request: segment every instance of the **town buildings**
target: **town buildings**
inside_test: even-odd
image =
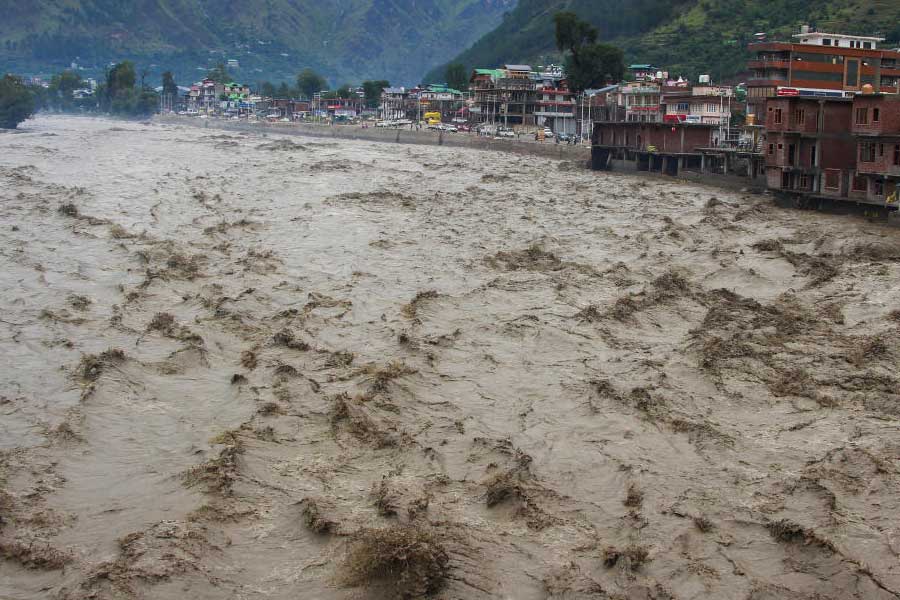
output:
[[[752,123],[764,125],[767,115],[764,110],[767,99],[788,93],[801,96],[832,97],[851,97],[868,85],[876,92],[900,93],[900,51],[877,48],[884,38],[813,32],[805,25],[791,42],[766,41],[750,44],[750,51],[754,54],[748,65],[753,75],[747,83],[748,103],[748,120]]]
[[[736,175],[761,183],[800,205],[816,205],[832,201],[849,201],[896,209],[900,192],[900,86],[899,50],[879,49],[881,38],[814,32],[805,27],[789,42],[758,42],[750,45],[754,55],[749,64],[754,76],[747,84],[747,123],[739,128],[728,126],[733,108],[742,105],[731,87],[711,85],[706,78],[688,89],[677,89],[652,74],[650,65],[635,65],[642,79],[621,85],[617,92],[607,94],[607,103],[616,102],[624,111],[609,111],[594,124],[592,161],[595,168],[606,168],[615,161],[624,161],[640,170],[653,170],[675,175],[684,173]]]

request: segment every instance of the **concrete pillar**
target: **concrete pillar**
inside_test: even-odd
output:
[[[705,173],[706,169],[706,155],[703,153],[701,153],[701,166],[700,168],[701,174]]]

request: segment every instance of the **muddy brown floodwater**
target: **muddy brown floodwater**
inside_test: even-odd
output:
[[[864,219],[776,208],[770,198],[674,181],[589,172],[571,163],[471,150],[228,133],[184,126],[44,116],[0,137],[0,349],[0,599],[300,599],[398,598],[597,599],[883,599],[900,597],[900,347],[900,231]]]

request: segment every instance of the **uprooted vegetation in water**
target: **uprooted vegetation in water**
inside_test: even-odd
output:
[[[302,519],[306,527],[311,531],[317,534],[325,534],[334,531],[337,527],[337,523],[333,520],[326,517],[321,502],[313,498],[305,498],[297,504],[300,506]]]
[[[72,560],[72,556],[51,546],[47,543],[35,540],[24,541],[15,540],[7,542],[0,541],[0,557],[17,563],[26,568],[40,570],[54,570],[61,569]]]
[[[784,543],[800,543],[804,545],[814,545],[833,552],[837,551],[833,542],[822,536],[814,531],[788,519],[771,522],[765,526],[773,538]]]
[[[603,563],[608,569],[618,565],[626,571],[638,571],[644,564],[650,560],[650,551],[648,547],[640,545],[632,544],[621,548],[614,546],[610,546],[604,549],[603,554]]]
[[[202,337],[194,333],[186,326],[178,325],[174,316],[169,313],[163,312],[155,314],[146,327],[146,332],[157,332],[167,337],[181,341],[198,345],[202,345],[203,341]]]
[[[405,376],[417,373],[419,371],[398,360],[396,360],[382,366],[373,363],[361,368],[358,372],[359,375],[363,375],[369,383],[369,391],[373,393],[378,393],[387,391],[391,383]]]
[[[539,271],[550,271],[559,270],[564,267],[563,261],[554,253],[546,250],[539,244],[533,244],[524,250],[508,252],[501,251],[486,259],[486,263],[493,268],[510,271],[522,270]]]
[[[289,329],[285,328],[274,334],[272,340],[275,345],[300,351],[307,351],[310,349],[310,345],[301,339],[297,338],[294,332]]]
[[[433,595],[444,586],[450,571],[450,558],[444,542],[437,531],[418,525],[397,525],[389,528],[379,529],[363,529],[350,535],[350,548],[339,568],[339,577],[342,583],[350,587],[364,587],[385,592],[395,598],[410,599]]]
[[[203,463],[192,468],[182,474],[182,481],[188,488],[202,485],[207,493],[214,493],[222,495],[229,495],[233,484],[236,478],[238,469],[237,458],[244,451],[240,441],[231,436],[230,442],[222,448],[216,456]]]
[[[656,277],[644,290],[637,294],[631,294],[619,297],[607,312],[607,316],[618,321],[626,321],[636,313],[658,305],[674,301],[683,297],[692,297],[693,289],[685,274],[677,270],[670,269]]]
[[[401,311],[404,316],[411,319],[415,319],[418,315],[419,308],[426,302],[439,296],[438,292],[434,290],[419,291],[413,299],[402,307]]]
[[[351,398],[348,394],[344,393],[331,398],[331,408],[329,414],[332,430],[336,435],[341,429],[345,430],[355,438],[372,445],[377,448],[385,448],[397,446],[402,442],[403,436],[397,432],[394,425],[371,415],[361,398]]]
[[[86,354],[82,357],[77,370],[80,377],[85,381],[91,382],[96,381],[109,366],[120,364],[126,360],[126,355],[123,350],[116,348],[110,348],[97,355],[93,354]]]

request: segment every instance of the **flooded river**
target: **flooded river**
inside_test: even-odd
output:
[[[573,163],[473,150],[329,140],[81,118],[41,117],[0,136],[0,350],[0,598],[295,599],[395,598],[600,599],[883,599],[900,597],[900,346],[900,231],[865,219],[780,209],[768,198],[664,179],[592,173]]]

